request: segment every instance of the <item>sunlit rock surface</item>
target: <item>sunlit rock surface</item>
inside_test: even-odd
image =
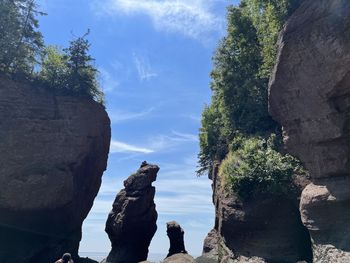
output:
[[[277,63],[270,84],[269,101],[271,114],[283,127],[285,142],[289,151],[301,159],[309,171],[312,178],[312,184],[306,187],[302,194],[300,209],[303,223],[308,228],[313,242],[314,262],[350,262],[350,110],[350,2],[346,0],[306,0],[288,21],[279,41],[279,51]]]
[[[93,205],[93,201],[100,187],[102,174],[106,168],[110,139],[110,121],[103,106],[87,98],[66,96],[55,96],[50,92],[37,86],[12,81],[0,75],[0,183],[1,187],[0,196],[0,263],[34,262],[39,263],[55,262],[65,252],[70,252],[76,260],[80,238],[82,223]]]
[[[117,195],[113,204],[113,208],[108,217],[105,229],[112,244],[112,249],[105,262],[112,263],[135,263],[146,260],[148,255],[148,248],[157,228],[156,222],[157,218],[157,214],[154,201],[155,189],[151,184],[156,180],[159,167],[155,165],[148,164],[143,162],[139,170],[124,181],[124,188]]]

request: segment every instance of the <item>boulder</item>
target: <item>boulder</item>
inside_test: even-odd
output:
[[[152,184],[156,179],[159,168],[158,166],[149,164],[143,162],[139,170],[124,181],[124,189],[119,192],[115,199],[112,210],[109,214],[107,219],[105,231],[106,231],[112,244],[112,249],[107,258],[106,262],[111,263],[135,263],[147,260],[148,252],[148,248],[157,228],[156,222],[157,218],[157,214],[154,201],[155,189]]]
[[[284,140],[288,150],[300,159],[310,173],[312,180],[312,184],[305,188],[302,194],[300,209],[303,222],[310,232],[313,243],[314,262],[350,262],[350,190],[349,186],[350,176],[350,88],[350,2],[346,0],[305,0],[300,7],[289,19],[280,37],[277,63],[270,81],[269,100],[271,116],[283,126]]]
[[[31,262],[42,263],[53,262],[69,251],[76,260],[80,240],[82,224],[93,204],[94,199],[100,187],[102,174],[106,168],[111,134],[110,127],[110,121],[104,107],[88,98],[68,96],[55,96],[48,90],[33,84],[13,81],[4,76],[0,76],[0,212],[0,262],[5,263]]]
[[[181,253],[177,253],[179,254],[174,254],[171,256],[166,258],[166,259],[161,262],[163,263],[196,263],[196,262],[193,257],[187,254]]]

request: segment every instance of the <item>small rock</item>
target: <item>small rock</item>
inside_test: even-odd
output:
[[[162,263],[196,263],[196,262],[193,257],[187,254],[181,253],[177,254],[175,254],[171,256],[166,258]]]
[[[180,225],[175,221],[172,221],[167,223],[167,234],[169,238],[170,244],[169,252],[167,256],[168,257],[172,256],[172,255],[180,253],[184,253],[187,254],[187,251],[185,250],[184,239],[184,232]]]

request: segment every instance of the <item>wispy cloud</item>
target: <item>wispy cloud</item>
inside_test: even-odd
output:
[[[158,251],[166,251],[168,245],[168,241],[165,234],[165,222],[172,220],[176,220],[186,229],[188,244],[189,248],[198,251],[198,255],[202,249],[201,243],[206,233],[212,228],[214,216],[214,207],[212,203],[211,181],[203,177],[199,178],[195,176],[195,165],[196,155],[181,158],[175,163],[159,163],[160,169],[157,180],[153,184],[156,188],[156,194],[155,199],[156,207],[159,217],[157,222],[159,229],[154,239],[152,251],[155,249]],[[95,200],[93,208],[88,218],[84,223],[84,235],[90,235],[94,237],[103,233],[106,217],[112,208],[112,204],[115,197],[119,190],[123,188],[122,180],[127,178],[128,174],[125,174],[122,178],[118,177],[105,177],[97,199]],[[105,247],[109,246],[109,240],[105,237]],[[100,251],[104,251],[102,245]]]
[[[158,76],[154,71],[152,68],[150,63],[148,57],[144,56],[141,56],[135,53],[133,55],[133,59],[138,73],[139,79],[142,81],[146,80],[146,81]]]
[[[153,150],[147,148],[141,147],[136,146],[132,145],[122,142],[114,140],[112,140],[110,146],[110,153],[142,153],[146,154],[154,152]]]
[[[197,142],[198,140],[198,135],[195,134],[183,133],[175,131],[172,131],[173,135],[176,135],[175,140],[186,141]]]
[[[185,143],[193,143],[198,141],[197,136],[192,134],[182,133],[173,131],[170,135],[159,135],[150,137],[146,146],[137,146],[133,145],[123,142],[115,140],[112,140],[110,146],[110,153],[125,153],[144,154],[148,154],[158,152],[165,150],[169,151]]]
[[[99,12],[103,12],[112,15],[117,15],[124,14],[128,15],[133,14],[144,14],[150,17],[155,28],[159,30],[170,32],[180,33],[186,36],[194,39],[203,40],[212,34],[222,30],[224,23],[224,19],[217,17],[211,9],[213,4],[219,0],[165,0],[161,1],[157,0],[105,0],[103,1],[99,0]]]
[[[152,107],[145,110],[138,112],[132,112],[116,110],[109,112],[109,115],[113,124],[118,123],[125,121],[134,120],[143,118],[152,113],[155,109],[155,107]]]
[[[100,83],[103,90],[106,93],[114,91],[120,84],[110,72],[105,69],[101,67],[100,66],[99,71]]]
[[[157,210],[160,214],[167,215],[179,215],[202,214],[213,214],[213,207],[211,199],[211,182],[206,178],[199,178],[195,176],[195,166],[185,164],[187,160],[180,160],[181,164],[175,165],[169,170],[160,163],[160,170],[157,181],[153,183],[156,188],[156,196],[155,201],[157,206]],[[99,198],[95,202],[93,211],[95,220],[101,219],[101,215],[107,214],[110,209],[115,196],[123,186],[120,178],[114,178],[112,179],[104,180],[99,193]],[[125,180],[128,175],[125,175]]]
[[[156,151],[166,150],[168,151],[176,147],[185,143],[197,143],[198,139],[198,136],[193,134],[183,133],[175,131],[172,131],[170,135],[164,135],[162,134],[153,136],[149,139],[150,143],[150,147]]]

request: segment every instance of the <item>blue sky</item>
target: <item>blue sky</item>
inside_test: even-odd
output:
[[[107,110],[112,122],[112,139],[107,171],[105,172],[101,189],[92,209],[83,226],[83,237],[80,248],[81,252],[109,252],[110,243],[104,231],[104,225],[116,194],[122,187],[123,180],[136,170],[144,159],[161,167],[156,184],[156,202],[158,214],[158,230],[151,244],[150,252],[166,254],[169,247],[165,226],[166,221],[177,220],[185,230],[186,249],[193,255],[200,255],[202,248],[203,240],[214,223],[214,208],[211,201],[211,183],[206,177],[197,178],[195,172],[197,164],[198,144],[198,132],[200,125],[200,116],[204,105],[210,101],[209,74],[212,68],[211,59],[217,43],[225,31],[225,20],[226,6],[237,2],[225,0],[51,0],[39,0],[42,11],[48,12],[48,16],[40,18],[41,30],[45,37],[46,44],[53,44],[65,47],[72,36],[81,36],[90,28],[91,55],[96,59],[95,63],[100,72],[100,81],[106,96]]]

